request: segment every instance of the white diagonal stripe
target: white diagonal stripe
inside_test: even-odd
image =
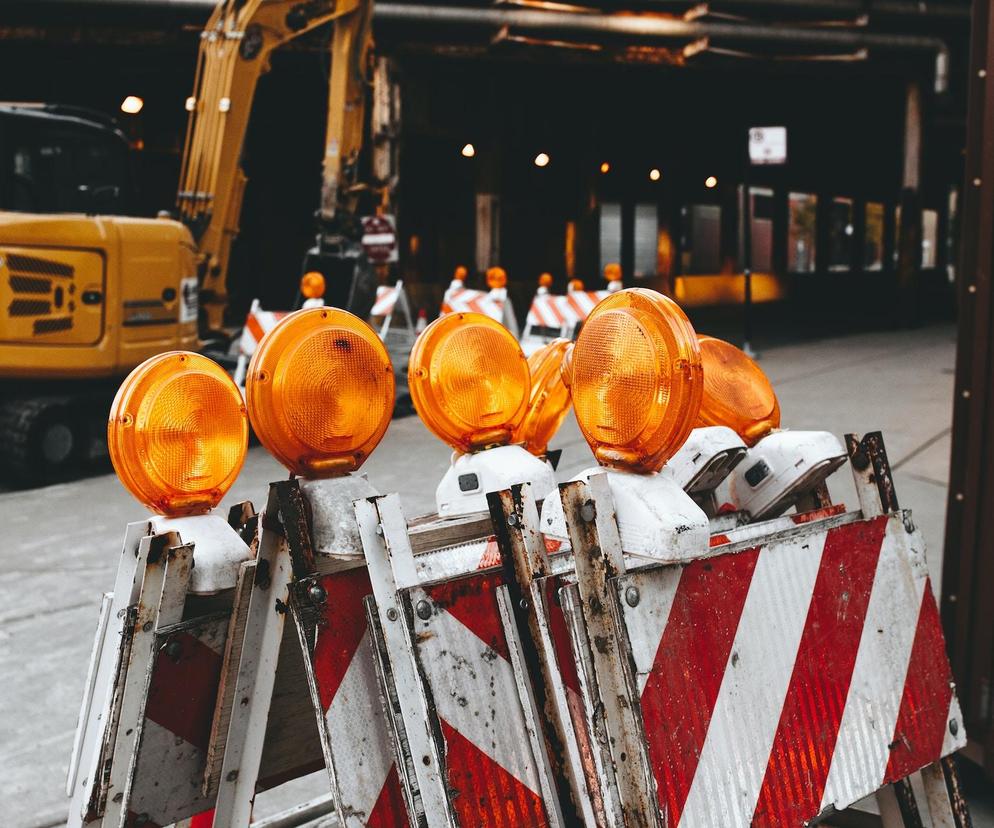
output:
[[[630,576],[621,587],[620,602],[628,623],[626,624],[634,662],[640,697],[650,676],[684,567],[668,567],[661,570],[654,570],[649,577],[642,577],[637,574]],[[628,585],[636,587],[641,595],[636,608],[630,608],[623,597]]]
[[[434,634],[423,638],[420,645],[422,665],[428,675],[438,713],[447,723],[470,741],[482,752],[537,795],[541,796],[540,782],[527,734],[526,724],[517,696],[517,687],[511,665],[504,657],[496,653],[473,632],[445,610],[436,613],[426,628]]]
[[[346,818],[344,825],[357,828],[364,826],[380,795],[394,761],[384,712],[379,701],[378,682],[367,630],[364,635],[335,696],[325,715],[335,764],[336,776]]]
[[[759,555],[701,755],[679,825],[724,827],[749,826],[761,788],[809,608],[827,534],[823,533],[763,548]]]
[[[897,721],[927,576],[923,553],[906,543],[909,538],[921,545],[920,534],[907,535],[901,523],[889,521],[880,554],[849,691],[822,801],[822,808],[832,803],[841,809],[878,789],[883,781],[890,754],[889,746]]]

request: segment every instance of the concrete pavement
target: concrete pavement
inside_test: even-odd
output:
[[[143,511],[111,474],[38,490],[0,493],[0,523],[6,532],[0,580],[0,800],[3,804],[3,824],[18,828],[60,824],[65,815],[64,779],[100,595],[111,586],[125,523],[143,518]],[[760,362],[775,383],[786,427],[827,429],[834,432],[883,430],[901,505],[911,507],[927,541],[933,577],[939,579],[948,471],[955,332],[949,325],[912,331],[868,334],[768,348]],[[414,417],[394,422],[385,439],[364,469],[381,491],[399,491],[409,516],[432,511],[434,487],[450,454]],[[254,447],[227,503],[248,499],[261,506],[268,482],[286,474],[260,447]],[[564,479],[591,463],[591,455],[571,417],[552,445],[564,449],[560,477]],[[845,468],[830,481],[833,497],[855,507],[856,497]],[[263,809],[281,808],[287,795],[266,797]],[[320,787],[319,777],[297,785],[298,789]]]

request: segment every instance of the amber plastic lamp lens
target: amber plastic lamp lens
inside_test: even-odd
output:
[[[740,349],[729,343],[713,337],[703,336],[699,338],[704,370],[704,391],[699,414],[699,426],[726,426],[733,429],[749,447],[781,424],[780,407],[774,390],[769,380],[759,366]]]
[[[622,279],[622,272],[620,264],[616,263],[608,263],[604,269],[604,277],[606,281],[618,281]]]
[[[448,314],[432,322],[417,339],[410,355],[408,378],[412,401],[423,422],[434,434],[457,450],[465,453],[510,442],[513,434],[520,425],[527,408],[530,385],[528,364],[516,340],[509,331],[493,319],[477,313]]]
[[[168,352],[151,358],[133,370],[122,384],[112,405],[108,425],[108,446],[111,460],[122,483],[141,502],[158,514],[172,516],[205,513],[218,504],[239,474],[247,450],[248,424],[240,391],[220,366],[204,356],[187,352]]]
[[[553,282],[553,276],[549,273],[542,273],[539,278],[538,283],[540,287],[548,288],[552,286]]]
[[[685,441],[697,418],[703,387],[700,349],[693,329],[680,307],[661,294],[645,289],[632,289],[616,292],[598,304],[587,320],[573,349],[571,394],[578,422],[599,463],[606,466],[643,473],[657,472]]]
[[[465,281],[468,276],[468,271],[466,267],[460,265],[455,268],[453,275],[453,280]]]
[[[307,273],[301,278],[300,289],[302,295],[307,299],[314,299],[324,297],[326,286],[324,277],[320,272],[312,271]]]
[[[584,291],[584,284],[582,280],[578,279],[573,279],[569,281],[568,287],[569,291]]]
[[[549,442],[559,429],[569,410],[571,403],[569,390],[563,378],[561,369],[565,355],[573,345],[569,340],[560,338],[553,340],[533,353],[527,360],[531,377],[531,386],[528,406],[524,419],[514,435],[513,442],[522,444],[532,455],[541,456],[546,453]]]
[[[383,437],[393,413],[395,386],[393,370],[386,348],[373,330],[358,317],[336,308],[316,308],[296,312],[285,318],[262,339],[250,363],[246,381],[246,401],[253,428],[266,449],[293,473],[310,478],[325,478],[357,470]]]
[[[506,287],[507,281],[506,271],[502,268],[498,267],[488,269],[486,278],[489,289],[497,289]]]

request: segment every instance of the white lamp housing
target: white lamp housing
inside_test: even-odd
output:
[[[707,515],[675,481],[663,474],[646,475],[605,469],[598,465],[581,473],[573,479],[587,481],[594,474],[606,474],[614,503],[623,551],[631,555],[666,562],[689,561],[700,557],[709,550],[709,523]],[[562,541],[569,541],[559,491],[553,488],[543,502],[541,528],[545,536]]]
[[[830,474],[846,462],[847,454],[840,440],[832,433],[821,431],[775,431],[763,438],[747,452],[746,457],[733,469],[729,479],[730,502],[738,509],[749,513],[753,521],[766,520],[780,515],[823,483]]]
[[[469,454],[455,454],[448,470],[437,487],[436,494],[436,505],[439,516],[448,517],[488,511],[486,496],[488,492],[500,491],[520,483],[530,483],[538,494],[556,490],[556,482],[552,468],[548,463],[536,457],[518,445],[500,446]]]
[[[219,514],[209,514],[177,517],[153,516],[150,521],[156,534],[174,531],[178,533],[183,543],[194,543],[194,565],[190,577],[189,592],[198,595],[211,595],[236,586],[241,564],[251,558],[251,550],[234,529]]]
[[[693,429],[684,445],[667,462],[659,474],[668,477],[691,495],[702,495],[712,492],[723,481],[746,454],[748,448],[735,431],[725,426],[710,426]]]

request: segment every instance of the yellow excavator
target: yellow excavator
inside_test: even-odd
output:
[[[326,23],[333,22],[323,182],[316,245],[306,256],[305,267],[324,272],[331,302],[343,307],[370,304],[376,281],[361,252],[356,210],[363,191],[385,200],[391,188],[396,150],[389,139],[374,142],[373,187],[360,185],[360,157],[365,127],[366,97],[372,74],[388,72],[385,60],[370,68],[372,0],[221,0],[202,33],[193,94],[186,100],[189,113],[175,216],[151,219],[128,216],[131,194],[127,141],[110,120],[79,109],[48,105],[0,104],[0,474],[8,481],[42,482],[63,478],[104,453],[106,413],[119,379],[146,358],[169,349],[198,349],[205,341],[225,342],[226,281],[232,243],[237,233],[245,182],[240,159],[258,78],[268,70],[272,50]],[[374,103],[372,132],[388,136],[396,102]]]

